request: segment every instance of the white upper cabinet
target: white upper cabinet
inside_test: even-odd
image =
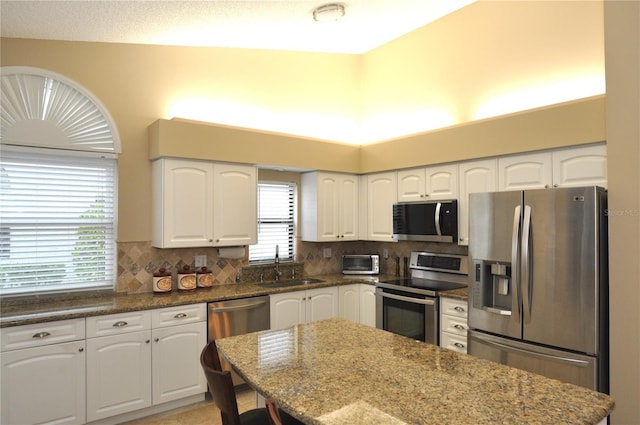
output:
[[[516,155],[498,158],[498,168],[499,172],[498,181],[499,191],[517,190],[538,189],[548,187],[552,181],[551,153],[534,153],[530,154]]]
[[[360,191],[361,195],[360,206],[366,206],[366,209],[361,207],[359,228],[361,232],[360,237],[361,240],[393,242],[393,218],[392,214],[393,204],[397,201],[396,193],[397,189],[396,176],[396,172],[385,172],[361,176],[361,182]]]
[[[512,190],[518,190],[537,189],[555,187],[569,187],[598,185],[606,188],[607,180],[606,155],[606,146],[603,144],[544,152],[514,155],[503,157],[498,159],[499,179],[499,190],[503,191]]]
[[[257,175],[256,168],[252,166],[240,166],[236,164],[221,164],[215,163],[214,168],[213,188],[214,198],[213,231],[214,246],[229,246],[248,245],[257,243]]]
[[[458,166],[455,164],[448,164],[415,169],[397,171],[397,198],[398,202],[412,202],[424,200],[434,200],[457,199],[458,195]]]
[[[358,176],[347,174],[341,174],[318,172],[303,173],[301,178],[302,240],[307,241],[325,242],[358,240]]]
[[[558,187],[599,186],[607,188],[607,174],[606,145],[602,144],[561,150],[552,152],[553,164],[553,186]]]
[[[460,194],[458,202],[459,240],[459,245],[468,245],[469,240],[468,205],[468,198],[470,193],[481,192],[491,192],[497,190],[497,159],[487,159],[483,160],[470,161],[459,164],[460,190]]]
[[[224,164],[202,161],[167,158],[163,158],[152,162],[153,192],[153,247],[165,248],[249,245],[257,242],[257,172],[254,166],[234,164]]]

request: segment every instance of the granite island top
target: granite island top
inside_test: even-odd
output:
[[[165,294],[143,293],[135,294],[81,295],[62,297],[36,296],[20,300],[5,298],[0,302],[0,327],[6,327],[102,315],[199,303],[220,301],[278,293],[357,283],[362,283],[374,285],[376,281],[395,277],[382,275],[373,277],[361,276],[345,276],[341,275],[312,276],[323,282],[277,288],[269,286],[269,282],[262,284],[254,282],[235,284],[226,284],[184,292],[175,291]],[[447,296],[466,300],[467,288],[446,292]]]
[[[259,332],[225,338],[217,341],[220,352],[249,384],[267,397],[274,397],[284,410],[306,423],[328,425],[351,424],[597,424],[613,410],[614,402],[610,396],[587,389],[470,356],[341,319],[329,319],[283,330]]]

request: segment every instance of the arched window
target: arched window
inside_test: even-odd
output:
[[[116,154],[120,152],[120,142],[117,130],[109,114],[99,100],[78,84],[62,76],[42,69],[22,67],[1,67],[0,180],[0,290],[3,296],[19,294],[115,288],[116,270],[117,168]]]

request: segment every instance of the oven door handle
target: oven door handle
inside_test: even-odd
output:
[[[384,298],[388,298],[412,303],[416,304],[429,305],[435,305],[435,299],[427,298],[428,299],[423,299],[408,297],[382,292],[377,292],[375,296],[380,296]]]

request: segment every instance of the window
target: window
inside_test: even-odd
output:
[[[0,285],[3,295],[9,294],[63,290],[113,288],[115,280],[115,251],[116,161],[104,154],[63,152],[47,149],[9,148],[3,146],[0,165]]]
[[[250,246],[249,258],[250,262],[267,261],[274,261],[276,246],[278,246],[280,260],[294,260],[294,236],[295,184],[280,182],[259,182],[258,187],[258,243]]]
[[[0,172],[0,295],[10,295],[94,289],[115,289],[117,171],[116,154],[120,152],[120,141],[116,126],[108,112],[99,100],[83,87],[61,75],[43,69],[28,67],[2,67],[0,74],[1,83]]]

